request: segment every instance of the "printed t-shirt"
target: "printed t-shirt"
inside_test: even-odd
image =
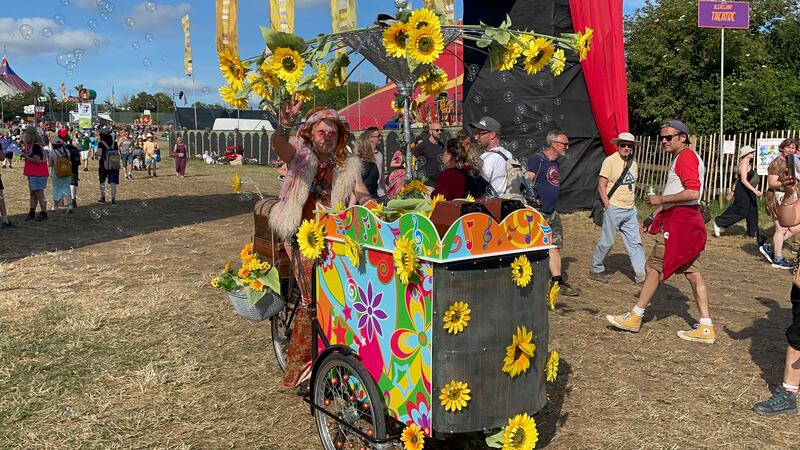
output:
[[[612,198],[609,199],[609,203],[614,206],[625,209],[632,209],[635,205],[635,183],[638,171],[638,163],[634,160],[624,178],[615,192]],[[608,194],[611,190],[624,170],[626,162],[617,152],[604,159],[599,175],[607,179],[606,193]],[[632,154],[629,158],[633,158]]]
[[[527,170],[536,174],[535,179],[535,187],[542,201],[542,212],[549,214],[554,211],[560,192],[560,172],[558,160],[551,160],[541,153],[535,153],[528,158],[527,165]]]

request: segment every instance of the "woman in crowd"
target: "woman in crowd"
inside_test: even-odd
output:
[[[759,250],[773,267],[787,270],[792,268],[792,264],[783,257],[783,245],[785,241],[800,232],[800,225],[794,225],[787,227],[782,226],[778,219],[778,206],[783,198],[782,186],[779,177],[785,172],[787,167],[786,162],[787,158],[793,157],[797,149],[797,143],[790,139],[786,139],[779,145],[780,153],[768,167],[768,183],[769,189],[766,196],[765,203],[766,211],[773,220],[775,227],[772,244],[760,245]]]
[[[376,163],[372,145],[370,144],[368,133],[365,132],[360,135],[356,142],[356,154],[362,161],[362,179],[364,184],[371,196],[375,199],[379,198],[378,189],[380,174],[378,167]]]
[[[389,165],[390,172],[387,181],[387,189],[386,194],[389,199],[395,199],[397,196],[404,186],[407,173],[405,166],[405,158],[402,149],[398,149],[394,153]]]
[[[450,138],[443,153],[443,163],[445,170],[441,172],[437,178],[436,184],[431,196],[443,195],[446,200],[452,200],[458,198],[465,198],[467,194],[467,177],[465,166],[467,160],[466,155],[466,151],[457,138]]]
[[[467,130],[462,128],[457,134],[456,139],[459,145],[464,149],[466,161],[464,166],[468,173],[474,177],[480,177],[483,167],[483,159],[480,157],[481,153],[476,143]]]
[[[120,167],[107,167],[106,161],[109,157],[110,152],[115,152],[119,162],[119,149],[111,134],[111,130],[107,128],[103,128],[98,132],[99,138],[98,150],[99,170],[99,188],[100,194],[99,203],[106,203],[106,182],[108,183],[111,196],[111,204],[116,205],[117,186],[119,182]]]
[[[307,381],[310,374],[311,350],[311,318],[307,310],[311,297],[311,281],[313,260],[304,257],[300,251],[296,235],[303,220],[314,220],[314,212],[317,202],[329,208],[341,202],[347,206],[368,201],[371,197],[361,179],[362,160],[354,155],[348,155],[347,146],[349,135],[336,110],[316,108],[310,110],[306,121],[290,140],[288,132],[294,125],[303,102],[293,99],[284,107],[280,115],[280,125],[273,135],[272,144],[280,158],[289,165],[287,177],[281,188],[278,203],[274,206],[269,219],[271,229],[284,240],[302,296],[301,306],[293,323],[292,335],[287,354],[287,362],[283,382],[284,387],[299,387]]]
[[[34,126],[27,126],[22,134],[22,142],[24,146],[22,153],[22,157],[24,161],[23,175],[27,176],[30,193],[30,208],[26,220],[32,220],[43,221],[48,219],[46,210],[47,204],[44,192],[47,185],[49,174],[41,136]],[[35,217],[35,212],[37,204],[39,205],[39,216]]]
[[[72,173],[72,165],[69,151],[65,146],[61,137],[55,136],[51,141],[52,151],[49,152],[48,163],[50,170],[50,175],[52,182],[52,198],[53,202],[52,209],[54,211],[61,207],[67,207],[71,206],[71,199],[70,184]],[[66,163],[65,167],[70,169],[59,176],[59,167],[64,160]]]
[[[758,225],[758,215],[757,198],[763,195],[761,191],[756,188],[759,178],[753,163],[757,150],[749,146],[744,146],[739,151],[739,161],[737,169],[740,178],[736,183],[733,194],[733,203],[720,215],[714,219],[713,223],[715,236],[719,237],[721,229],[728,227],[744,219],[746,220],[746,237],[756,238],[759,232]]]
[[[182,178],[186,177],[185,176],[186,167],[187,163],[188,151],[186,145],[183,141],[183,138],[179,136],[176,140],[176,143],[173,149],[172,155],[175,159],[176,169],[176,176]]]

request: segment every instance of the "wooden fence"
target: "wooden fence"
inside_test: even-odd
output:
[[[719,198],[720,188],[720,175],[722,179],[722,195],[726,194],[732,190],[735,183],[738,179],[737,167],[738,163],[738,149],[747,144],[757,149],[757,140],[767,138],[782,138],[797,139],[800,135],[800,130],[786,130],[769,132],[747,133],[725,136],[725,140],[733,140],[735,144],[735,153],[722,155],[722,174],[719,170],[719,135],[697,136],[691,136],[692,146],[698,152],[705,164],[705,170],[704,191],[701,199],[709,202]],[[639,165],[637,183],[638,187],[637,191],[639,196],[643,198],[646,191],[646,186],[651,185],[658,191],[664,186],[671,156],[662,150],[657,136],[636,137],[642,144],[636,151],[636,158]],[[759,182],[759,190],[766,191],[766,176],[762,176]]]

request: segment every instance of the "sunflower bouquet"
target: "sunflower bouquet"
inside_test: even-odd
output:
[[[269,292],[274,292],[280,296],[280,279],[278,270],[267,261],[262,259],[261,255],[253,252],[253,244],[246,244],[239,254],[241,265],[238,269],[234,268],[231,262],[227,262],[221,274],[210,281],[211,285],[228,293],[242,290],[245,293],[250,304],[255,305]]]

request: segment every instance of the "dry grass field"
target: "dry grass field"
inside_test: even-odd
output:
[[[74,214],[51,213],[49,222],[24,222],[28,188],[20,167],[0,170],[15,229],[0,231],[0,448],[198,448],[316,449],[320,446],[308,407],[294,394],[281,391],[266,324],[254,325],[237,317],[224,295],[210,287],[207,281],[250,240],[254,194],[234,195],[229,184],[234,170],[257,181],[262,192],[277,192],[275,169],[260,167],[205,166],[191,162],[186,179],[176,179],[168,159],[157,178],[138,177],[121,185],[117,206],[97,205],[96,171],[83,172],[79,206]],[[789,321],[789,273],[767,266],[752,243],[735,233],[710,240],[704,262],[719,341],[711,347],[679,340],[674,331],[686,328],[696,314],[687,281],[678,277],[661,287],[640,334],[611,331],[603,315],[627,310],[639,291],[620,241],[607,261],[614,278],[607,286],[586,280],[597,231],[582,213],[565,216],[567,243],[564,255],[572,283],[584,290],[579,298],[561,298],[551,318],[551,347],[563,356],[558,381],[549,388],[550,403],[538,416],[541,449],[782,448],[798,447],[797,417],[761,418],[749,408],[781,380],[785,340],[783,333]],[[463,448],[463,444],[448,443],[438,448]]]

